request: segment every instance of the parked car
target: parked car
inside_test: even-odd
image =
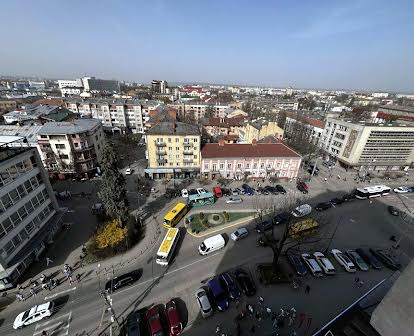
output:
[[[226,196],[227,197],[232,195],[232,191],[229,189],[225,188],[221,188],[223,196]]]
[[[125,336],[139,336],[143,334],[141,326],[142,326],[142,322],[144,321],[143,314],[143,309],[139,310],[135,310],[129,314],[125,324]]]
[[[300,256],[295,254],[288,254],[287,257],[292,266],[297,274],[301,276],[303,276],[307,274],[307,270],[305,266],[302,261]]]
[[[17,316],[14,321],[13,326],[14,329],[20,329],[26,326],[39,321],[43,319],[43,318],[47,318],[51,316],[54,312],[54,302],[48,302],[42,304],[36,305],[18,315]]]
[[[352,201],[356,199],[356,197],[354,193],[348,193],[350,194],[346,194],[341,198],[346,202],[348,202]]]
[[[187,189],[182,189],[181,192],[181,196],[186,198],[190,195],[189,194]]]
[[[231,193],[234,197],[235,196],[239,195],[239,190],[237,188],[233,188],[231,191]]]
[[[231,234],[231,238],[233,241],[237,241],[242,239],[248,236],[248,230],[244,227],[238,229],[232,233]]]
[[[332,203],[328,202],[324,202],[322,203],[318,203],[315,207],[316,210],[319,211],[323,211],[328,209],[332,207],[333,206]]]
[[[304,204],[297,207],[292,211],[292,215],[296,217],[302,217],[306,216],[310,214],[312,210],[312,207],[308,204]]]
[[[220,283],[220,279],[216,277],[208,281],[208,287],[211,293],[215,303],[219,311],[224,311],[228,309],[229,305],[229,300],[227,295]]]
[[[263,232],[271,229],[273,225],[272,220],[267,219],[262,221],[256,225],[256,232],[261,233]]]
[[[306,253],[302,253],[301,255],[302,259],[309,269],[313,276],[314,275],[316,277],[321,277],[323,274],[322,270],[318,263],[310,254]]]
[[[125,175],[131,175],[133,171],[131,168],[127,168],[125,171]]]
[[[382,265],[380,261],[372,254],[370,253],[366,250],[361,248],[358,248],[355,250],[365,262],[373,268],[378,270],[382,269]]]
[[[232,196],[234,197],[230,197],[226,199],[226,203],[228,204],[232,204],[241,203],[243,201],[241,197],[237,196]]]
[[[197,189],[197,194],[200,195],[204,193],[208,193],[207,192],[204,188],[197,188],[196,191]]]
[[[355,265],[357,265],[360,270],[364,271],[368,271],[369,269],[369,267],[357,252],[353,250],[348,250],[345,252],[347,255]]]
[[[339,250],[337,249],[332,249],[331,252],[334,257],[341,266],[348,272],[352,273],[356,271],[356,268],[352,261],[344,254]]]
[[[111,293],[125,286],[129,285],[133,283],[139,279],[141,275],[141,271],[132,271],[116,277],[106,282],[105,286],[105,290]]]
[[[256,288],[252,278],[250,276],[247,272],[242,269],[237,269],[234,273],[237,281],[241,289],[245,295],[249,296],[253,296],[256,292]]]
[[[298,187],[296,188],[304,194],[307,194],[308,192],[308,188],[306,184],[304,182],[300,181],[299,181],[296,186]]]
[[[278,194],[278,192],[276,188],[272,186],[265,186],[265,191],[266,189],[269,193],[274,194]]]
[[[216,186],[212,188],[213,193],[216,198],[220,198],[223,197],[223,190],[218,186]]]
[[[336,198],[338,197],[331,199],[329,202],[334,205],[340,205],[345,202],[344,201],[344,200],[340,198]]]
[[[253,188],[246,184],[244,184],[243,183],[242,188],[244,191],[244,193],[250,195],[250,196],[255,194],[255,192]]]
[[[376,257],[387,267],[392,270],[398,270],[401,266],[400,262],[386,250],[378,249],[374,249],[370,248],[369,251]]]
[[[148,322],[149,332],[150,336],[162,336],[166,335],[164,334],[160,318],[160,309],[158,306],[154,306],[152,307],[146,311],[145,315]]]
[[[258,193],[265,195],[269,195],[270,192],[265,188],[261,187],[258,188]]]
[[[183,329],[183,326],[177,309],[177,305],[175,301],[171,300],[166,304],[165,309],[165,314],[167,318],[169,327],[169,335],[172,336],[176,336],[180,335]]]
[[[314,252],[313,255],[325,274],[331,275],[335,274],[335,268],[332,263],[323,253],[319,252]]]
[[[411,188],[410,187],[400,186],[402,187],[398,187],[392,190],[396,193],[407,193],[411,192]]]
[[[287,193],[286,189],[282,186],[278,184],[278,185],[275,186],[276,190],[280,193],[282,194],[286,194]]]
[[[275,216],[273,221],[275,225],[280,225],[286,222],[290,219],[291,215],[290,213],[286,212],[281,212]]]
[[[232,300],[235,300],[241,296],[241,292],[239,288],[235,282],[230,274],[231,273],[226,272],[220,275],[220,280],[223,286]]]
[[[206,290],[202,288],[200,288],[196,291],[195,295],[202,317],[204,318],[208,317],[212,315],[213,311],[210,301],[207,294]]]
[[[391,206],[391,205],[387,207],[389,213],[394,216],[399,216],[400,214],[399,210],[393,206]]]

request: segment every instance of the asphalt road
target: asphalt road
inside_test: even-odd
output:
[[[271,261],[271,251],[257,246],[257,235],[251,228],[249,237],[237,243],[230,241],[223,250],[205,257],[198,255],[197,247],[201,240],[185,234],[174,262],[167,268],[157,265],[153,258],[159,245],[159,241],[148,254],[134,264],[129,265],[121,270],[114,269],[115,275],[134,269],[142,269],[142,277],[133,285],[120,290],[112,295],[114,310],[121,320],[133,309],[166,302],[171,298],[178,298],[182,299],[181,312],[185,316],[186,335],[211,335],[218,324],[228,331],[232,328],[232,320],[236,313],[234,306],[229,312],[221,313],[216,312],[213,317],[205,321],[200,318],[194,297],[195,290],[204,284],[209,278],[226,270],[230,270],[241,265],[251,271],[257,284],[257,278],[254,271],[256,262]],[[111,275],[101,272],[99,277],[71,286],[65,285],[50,293],[42,292],[36,298],[13,305],[0,313],[0,335],[40,335],[45,329],[53,336],[97,334],[99,325],[104,326],[109,323],[109,316],[105,309],[104,301],[100,296],[100,289]],[[328,210],[324,214],[326,224],[321,230],[320,235],[325,238],[312,245],[302,246],[303,251],[325,250],[336,227],[336,233],[329,247],[343,249],[365,246],[391,247],[389,237],[406,232],[407,237],[402,241],[400,249],[395,251],[405,264],[414,255],[413,232],[407,230],[405,222],[388,214],[386,204],[392,204],[404,209],[405,203],[414,204],[414,195],[405,195],[404,202],[394,194],[387,197],[370,201],[356,201]],[[303,282],[311,285],[312,290],[310,295],[305,295],[302,289],[295,291],[288,285],[265,287],[259,286],[257,296],[249,301],[255,303],[259,294],[264,296],[267,304],[275,311],[282,307],[295,306],[297,310],[306,313],[311,319],[307,332],[319,326],[361,295],[370,287],[391,274],[389,270],[367,272],[358,274],[365,282],[365,288],[356,288],[354,284],[354,276],[341,271],[338,264],[334,263],[338,270],[337,275],[315,279],[308,275]],[[16,315],[36,303],[41,303],[49,300],[56,300],[58,310],[51,318],[17,331],[12,330],[12,324]],[[253,208],[268,201],[266,197],[246,197],[242,205],[228,205],[222,200],[208,209]],[[312,204],[333,197],[333,191],[324,194],[305,198]],[[263,321],[260,327],[264,335],[272,326]],[[276,196],[277,204],[282,204],[283,195]],[[305,334],[305,327],[297,330],[299,335]],[[295,193],[293,199],[302,198],[303,194]],[[253,321],[247,321],[244,327],[248,328]],[[293,192],[293,184],[287,188]],[[230,234],[231,229],[222,231]]]

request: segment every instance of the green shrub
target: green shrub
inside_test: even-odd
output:
[[[203,221],[205,217],[204,213],[202,212],[199,213],[199,218]]]
[[[226,222],[228,222],[230,217],[229,214],[225,211],[223,211],[223,216]]]

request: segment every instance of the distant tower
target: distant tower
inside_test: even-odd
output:
[[[287,96],[291,96],[293,95],[293,91],[292,86],[291,88],[290,86],[286,88],[285,91]]]

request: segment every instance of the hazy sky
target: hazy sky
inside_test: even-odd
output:
[[[47,1],[1,0],[0,25],[1,32],[0,73],[6,75],[37,75],[56,78],[73,78],[86,74],[102,78],[113,78],[147,83],[152,79],[165,79],[171,82],[201,82],[249,84],[278,86],[382,89],[414,91],[414,0],[365,0],[334,1],[304,0],[265,1],[239,0],[200,1],[192,0],[109,1],[103,0],[53,0]]]

